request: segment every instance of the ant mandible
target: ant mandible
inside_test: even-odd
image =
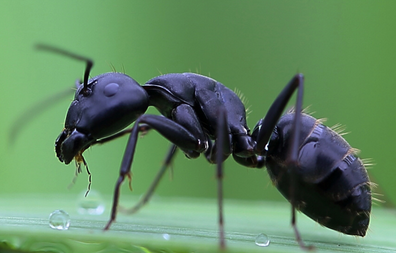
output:
[[[127,75],[119,73],[107,73],[88,79],[93,63],[90,59],[47,45],[38,45],[39,49],[50,51],[86,62],[83,84],[78,84],[78,89],[66,115],[65,126],[55,143],[56,154],[60,161],[68,164],[74,159],[78,167],[82,163],[87,166],[82,154],[90,146],[100,143],[104,143],[126,134],[130,135],[121,165],[119,178],[116,183],[110,219],[104,229],[108,230],[116,218],[120,187],[126,176],[130,181],[132,164],[139,132],[154,129],[172,143],[165,162],[144,198],[130,212],[135,212],[148,201],[173,157],[177,148],[181,149],[188,158],[197,158],[202,152],[209,162],[217,165],[219,231],[220,247],[225,248],[223,221],[222,184],[223,174],[222,163],[232,154],[235,161],[244,166],[254,168],[266,167],[272,181],[284,197],[291,203],[292,211],[291,221],[298,244],[304,249],[314,249],[303,243],[296,225],[296,208],[321,225],[345,234],[361,236],[365,236],[369,224],[371,208],[371,192],[370,181],[362,160],[358,158],[355,151],[338,133],[323,125],[321,121],[302,112],[303,88],[304,79],[302,74],[295,75],[274,101],[265,117],[259,120],[251,133],[247,125],[244,105],[235,93],[214,79],[194,73],[167,74],[156,77],[141,85]],[[295,90],[298,90],[295,108],[281,117],[282,113]],[[156,107],[162,115],[144,114],[150,105]],[[130,129],[123,130],[134,121],[135,125]]]

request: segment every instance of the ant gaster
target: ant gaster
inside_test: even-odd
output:
[[[81,162],[87,165],[81,154],[92,145],[106,142],[123,135],[130,134],[115,188],[110,220],[105,227],[106,231],[115,222],[121,185],[127,176],[130,182],[132,164],[139,132],[154,129],[172,143],[165,163],[143,199],[130,212],[135,212],[147,202],[172,159],[177,148],[181,149],[188,158],[196,158],[202,153],[210,163],[217,164],[217,168],[220,247],[225,248],[223,221],[222,186],[223,171],[222,164],[231,154],[236,162],[244,166],[255,168],[266,167],[273,183],[285,198],[292,204],[292,224],[297,241],[302,248],[311,250],[313,246],[304,245],[296,225],[296,208],[318,223],[331,229],[350,235],[365,236],[369,224],[371,208],[371,192],[370,181],[363,163],[357,156],[354,149],[337,133],[324,125],[318,120],[302,112],[303,84],[304,79],[302,74],[295,75],[274,101],[265,117],[250,131],[247,125],[244,105],[235,93],[214,79],[194,73],[167,74],[156,77],[141,85],[127,75],[119,73],[105,73],[87,80],[93,64],[91,60],[51,46],[39,45],[39,49],[50,51],[87,62],[83,83],[79,85],[66,116],[64,129],[55,142],[56,154],[60,161],[69,164],[74,158],[78,167]],[[294,110],[281,115],[295,90],[298,91]],[[144,114],[149,106],[155,106],[162,115]],[[123,129],[135,121],[131,129]]]

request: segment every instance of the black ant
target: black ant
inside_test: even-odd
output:
[[[304,249],[314,249],[303,243],[296,225],[296,208],[321,225],[345,234],[361,236],[365,236],[369,224],[371,208],[371,190],[370,181],[362,160],[358,158],[355,151],[338,133],[323,125],[321,121],[302,112],[303,88],[304,79],[302,74],[295,75],[274,101],[265,117],[250,131],[246,122],[245,108],[239,97],[232,91],[214,79],[194,73],[166,74],[153,78],[141,86],[129,76],[119,73],[107,73],[88,79],[93,63],[90,59],[47,45],[38,45],[39,49],[50,51],[86,62],[86,66],[83,83],[79,85],[66,116],[65,126],[55,143],[56,154],[60,161],[68,164],[74,159],[77,164],[86,163],[82,155],[85,150],[95,144],[108,142],[125,134],[130,134],[120,170],[120,175],[116,183],[110,219],[105,227],[106,231],[116,219],[120,187],[126,176],[130,181],[132,164],[139,132],[155,129],[172,143],[166,161],[145,196],[130,212],[135,212],[147,202],[175,154],[177,148],[181,149],[188,158],[197,158],[202,152],[210,163],[217,164],[218,198],[220,242],[220,247],[225,248],[223,221],[222,186],[223,173],[222,164],[231,154],[236,162],[244,166],[255,168],[266,167],[273,183],[286,199],[291,203],[292,211],[291,221],[298,244]],[[281,117],[287,103],[296,89],[298,89],[295,108]],[[163,116],[144,114],[149,106],[155,106]],[[123,129],[135,121],[131,129]]]

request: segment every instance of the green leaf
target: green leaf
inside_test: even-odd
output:
[[[0,197],[1,208],[0,215],[0,252],[165,252],[219,252],[218,239],[217,204],[216,199],[166,198],[156,197],[139,212],[133,215],[118,213],[117,220],[108,232],[102,230],[108,220],[110,211],[108,209],[101,215],[78,214],[78,198],[70,195],[65,196],[19,195],[9,195]],[[290,223],[290,206],[286,202],[252,201],[241,201],[225,200],[224,209],[227,252],[298,252],[302,251],[297,244]],[[369,232],[365,238],[357,238],[339,233],[320,226],[302,214],[298,215],[297,223],[304,242],[315,247],[320,252],[396,252],[395,234],[396,229],[396,216],[394,210],[374,208]],[[58,208],[70,213],[71,223],[69,230],[55,230],[50,228],[48,218],[50,213]],[[260,247],[255,244],[256,237],[262,233],[266,234],[270,241],[269,247]],[[126,207],[136,203],[137,198],[123,196],[121,205]],[[111,196],[105,198],[106,208],[111,207]]]

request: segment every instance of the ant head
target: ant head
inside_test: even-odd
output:
[[[106,73],[93,78],[88,81],[88,85],[81,84],[77,90],[74,99],[69,108],[65,122],[65,129],[58,138],[55,145],[58,158],[67,164],[76,156],[80,154],[96,140],[115,134],[126,127],[133,122],[146,111],[149,104],[149,97],[145,90],[134,80],[128,76],[120,73]]]
[[[59,159],[67,164],[71,162],[76,156],[80,156],[84,150],[88,148],[94,141],[114,134],[120,131],[133,122],[146,111],[149,104],[148,94],[137,82],[128,76],[120,73],[106,73],[93,78],[88,81],[88,85],[81,84],[77,90],[73,101],[68,110],[65,123],[65,128],[56,141],[55,146],[56,152]]]
[[[78,60],[86,62],[86,66],[83,83],[78,87],[73,100],[68,110],[65,122],[65,128],[56,140],[55,145],[56,154],[59,160],[68,164],[75,158],[77,162],[81,159],[82,154],[91,144],[100,139],[114,134],[120,131],[136,120],[140,115],[144,114],[149,105],[149,97],[145,90],[137,82],[127,75],[119,73],[108,73],[100,75],[88,80],[93,61],[89,59],[52,46],[44,45],[37,45],[38,49],[49,51],[69,57]]]

